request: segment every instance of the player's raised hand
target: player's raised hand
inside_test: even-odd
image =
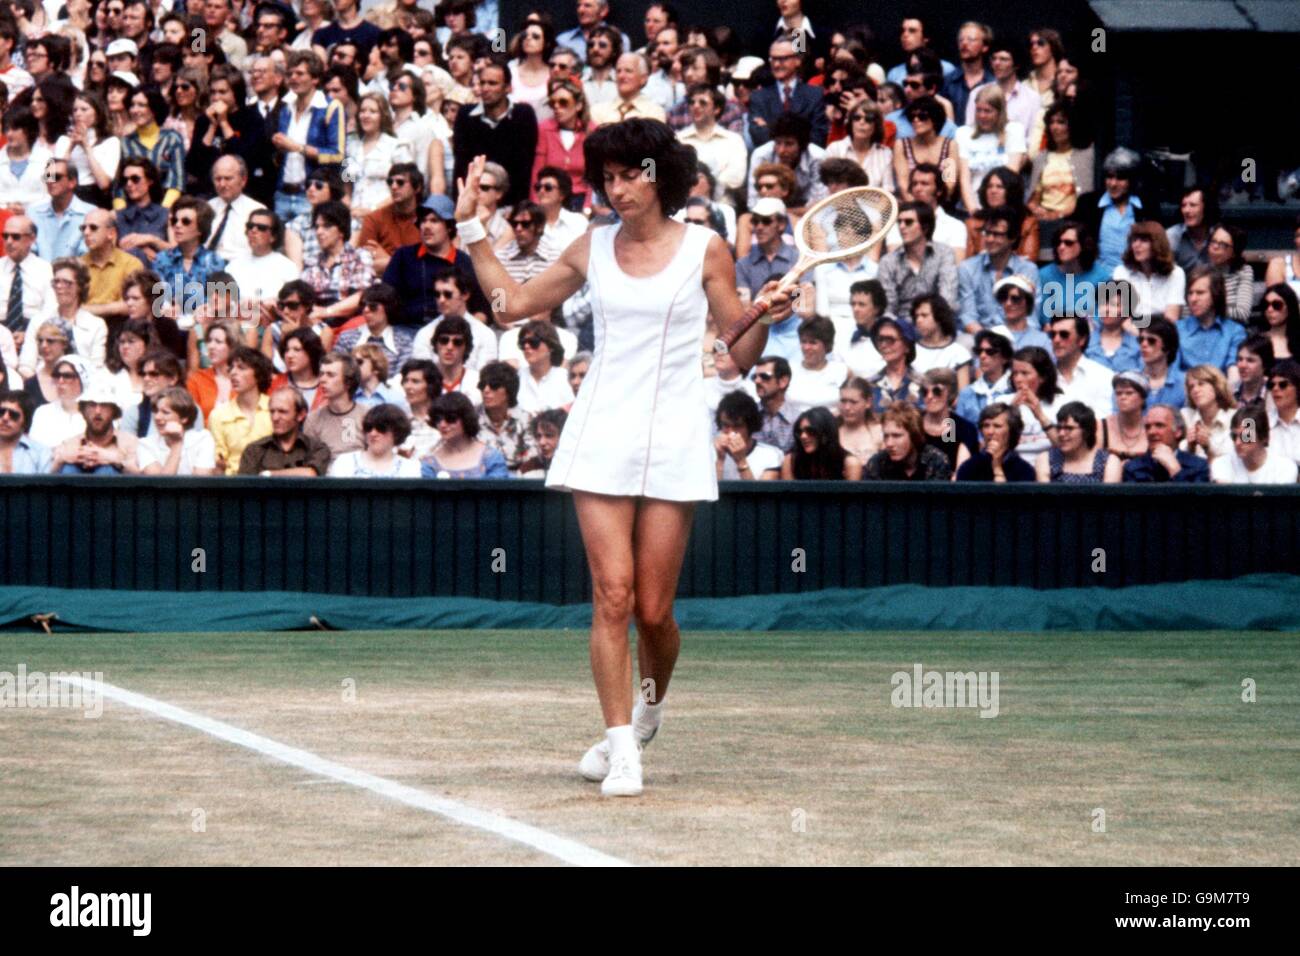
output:
[[[470,163],[465,177],[458,180],[458,198],[454,212],[455,218],[458,222],[466,222],[476,217],[480,194],[479,183],[486,161],[486,155],[478,155]]]

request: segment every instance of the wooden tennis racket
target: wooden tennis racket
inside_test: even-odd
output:
[[[893,226],[897,216],[897,202],[889,192],[875,187],[857,187],[838,192],[818,202],[806,212],[795,228],[795,238],[800,257],[796,264],[779,282],[777,293],[795,286],[803,274],[819,265],[861,256],[882,240]],[[760,294],[738,320],[718,336],[714,343],[714,352],[725,353],[772,307],[770,298]]]

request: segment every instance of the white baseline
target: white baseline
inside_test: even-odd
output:
[[[601,852],[578,842],[521,822],[428,793],[409,786],[328,760],[310,752],[289,746],[231,725],[110,684],[61,675],[61,681],[87,689],[97,688],[102,696],[209,735],[319,776],[343,782],[451,820],[526,845],[563,862],[581,866],[631,866],[628,862]]]

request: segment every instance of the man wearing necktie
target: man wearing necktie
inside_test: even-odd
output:
[[[771,126],[779,116],[792,113],[806,118],[812,127],[812,142],[821,147],[825,146],[829,127],[821,91],[799,81],[799,74],[803,56],[793,39],[787,36],[776,38],[769,50],[769,65],[776,84],[772,86],[756,90],[751,97],[750,106],[751,121],[750,134],[755,147],[763,146],[772,139]]]
[[[4,257],[0,259],[0,301],[5,309],[3,324],[12,337],[12,348],[21,348],[29,317],[51,311],[53,300],[51,281],[52,273],[50,265],[32,252],[36,239],[36,229],[31,219],[23,215],[12,215],[3,226]],[[5,360],[8,367],[13,368],[19,363],[17,355],[10,356],[5,348]]]
[[[235,155],[226,155],[217,160],[212,169],[212,181],[216,195],[208,204],[213,209],[215,227],[205,246],[229,262],[251,254],[246,235],[246,225],[249,216],[253,211],[266,208],[263,204],[245,194],[244,189],[247,184],[247,167],[242,158]]]

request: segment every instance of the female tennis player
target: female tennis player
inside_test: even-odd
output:
[[[460,184],[456,215],[462,245],[469,251],[480,285],[505,321],[552,311],[588,283],[595,325],[595,356],[574,403],[546,479],[547,487],[572,491],[593,583],[590,659],[607,737],[589,749],[578,766],[584,778],[601,782],[605,796],[635,796],[642,792],[641,748],[656,735],[681,641],[672,607],[697,501],[716,501],[718,492],[702,367],[703,338],[709,311],[724,329],[742,315],[733,261],[725,242],[713,231],[669,218],[685,204],[696,175],[696,155],[663,122],[635,118],[596,130],[583,144],[589,185],[605,195],[621,222],[593,229],[569,245],[555,264],[522,286],[513,282],[492,251],[476,212],[484,156],[476,157]],[[755,325],[730,348],[739,366],[746,371],[760,358],[767,336],[766,324]],[[642,691],[634,711],[628,620],[635,619]],[[767,321],[779,321],[791,315],[789,295],[778,294]]]

